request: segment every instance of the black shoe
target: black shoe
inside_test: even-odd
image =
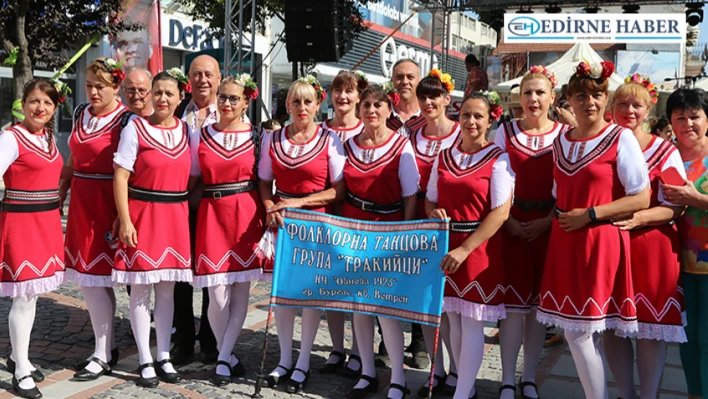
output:
[[[347,396],[347,399],[362,399],[366,397],[370,394],[377,393],[379,385],[379,381],[377,377],[372,377],[362,374],[360,378],[365,380],[370,383],[366,387],[357,389],[356,387],[352,389]]]
[[[535,390],[538,398],[541,398],[538,394],[538,388],[534,382],[528,381],[523,381],[525,382],[520,382],[519,386],[521,391],[521,395],[522,399],[537,399],[524,394],[524,388],[527,386],[532,386]]]
[[[22,377],[18,380],[13,374],[12,380],[13,388],[18,395],[23,398],[31,399],[35,399],[42,398],[42,394],[36,386],[32,388],[28,389],[24,389],[19,386],[20,382],[28,378],[32,378],[31,374]]]
[[[326,363],[321,366],[319,370],[320,374],[333,374],[340,370],[344,366],[346,358],[346,354],[336,351],[332,351],[329,356],[337,356],[338,358],[337,363]]]
[[[161,361],[156,362],[156,366],[157,366],[155,370],[158,377],[165,382],[175,384],[181,381],[181,378],[179,374],[175,372],[166,372],[163,368],[164,365],[168,363],[172,364],[169,358]]]
[[[117,365],[119,358],[119,352],[118,348],[115,348],[111,350],[111,359],[107,364],[112,367],[114,367]],[[75,364],[74,369],[78,371],[79,371],[85,368],[91,362],[88,360],[84,360]],[[34,380],[38,383],[40,381]]]
[[[362,371],[362,362],[360,356],[354,354],[350,354],[347,363],[343,368],[341,374],[346,377],[353,378],[360,378]],[[354,370],[354,369],[348,367],[350,360],[356,360],[359,365],[358,369]]]
[[[434,395],[442,391],[446,377],[447,376],[442,376],[434,375],[434,379],[438,383],[433,386],[432,390]],[[426,398],[430,390],[429,386],[424,385],[418,390],[417,395],[420,398]]]
[[[92,381],[97,379],[104,375],[111,375],[112,371],[111,367],[107,363],[96,357],[92,357],[91,360],[92,361],[99,365],[103,369],[99,372],[95,373],[85,368],[79,371],[74,374],[73,379],[79,381]]]
[[[231,376],[234,377],[241,377],[245,375],[246,373],[246,369],[241,360],[237,358],[238,362],[236,365],[231,367]]]
[[[454,395],[456,388],[456,384],[455,386],[449,385],[447,383],[447,378],[451,376],[455,378],[457,384],[458,379],[458,375],[454,372],[450,372],[446,378],[446,380],[443,388],[443,392],[448,395]]]
[[[292,394],[302,392],[306,386],[308,381],[310,377],[310,370],[305,371],[298,368],[293,369],[300,372],[305,375],[304,381],[297,381],[292,379],[292,374],[290,379],[286,382],[286,391]]]
[[[32,377],[34,382],[37,383],[44,381],[45,377],[42,372],[38,369],[33,370],[29,373]],[[15,372],[16,367],[16,363],[9,357],[8,356],[6,363],[6,369],[9,373],[14,374]]]
[[[176,366],[181,366],[186,365],[190,363],[194,360],[194,352],[193,348],[188,348],[176,345],[170,351],[170,355],[171,363]]]
[[[223,361],[217,361],[217,366],[221,365],[226,366],[229,370],[229,376],[222,375],[217,373],[215,368],[215,373],[212,381],[215,386],[220,387],[226,385],[232,381],[231,379],[233,371],[229,362]]]
[[[216,351],[200,351],[197,355],[197,360],[204,364],[213,364],[217,362],[219,353]]]
[[[389,386],[389,390],[391,389],[395,389],[401,391],[403,394],[402,398],[403,397],[404,398],[412,392],[405,386],[399,385],[401,384],[391,383]],[[392,399],[389,395],[388,399]]]
[[[515,396],[516,388],[514,385],[510,385],[506,384],[508,385],[502,385],[499,389],[499,395],[501,396],[502,391],[507,389],[511,389],[514,393],[514,397]]]
[[[154,368],[153,363],[149,362],[141,365],[137,370],[137,372],[139,377],[137,381],[136,380],[136,385],[147,388],[153,388],[157,387],[159,383],[159,379],[156,377],[144,378],[141,372],[146,368]]]
[[[274,376],[269,374],[269,375],[265,377],[265,381],[267,386],[270,388],[277,386],[280,382],[288,380],[292,374],[292,370],[288,369],[281,365],[279,365],[275,368],[281,368],[281,369],[286,371],[287,372],[283,375],[279,377]]]

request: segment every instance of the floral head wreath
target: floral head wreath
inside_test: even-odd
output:
[[[443,86],[448,93],[451,93],[455,87],[455,83],[450,74],[444,73],[439,69],[432,69],[427,76],[431,76],[436,78],[440,80]]]
[[[494,120],[498,120],[503,113],[503,108],[500,96],[498,94],[496,91],[481,91],[479,93],[486,97],[490,105],[490,114]]]
[[[367,76],[364,72],[357,70],[352,72],[358,77],[357,84],[357,88],[360,93],[368,87],[369,83]]]
[[[585,77],[589,77],[593,79],[601,80],[603,82],[607,80],[613,73],[615,69],[615,67],[613,63],[609,61],[603,61],[599,63],[593,63],[592,65],[585,61],[582,61],[577,67],[574,76]]]
[[[656,87],[651,81],[649,77],[643,76],[637,73],[632,74],[624,79],[625,84],[629,83],[633,83],[638,84],[645,88],[649,92],[651,99],[652,104],[656,104],[658,102],[659,94],[658,90]]]
[[[554,73],[548,70],[545,66],[537,65],[536,66],[532,66],[527,73],[528,74],[540,74],[545,76],[551,83],[553,88],[557,87],[558,81]]]
[[[400,96],[395,87],[392,81],[388,81],[384,84],[383,88],[386,93],[387,96],[393,105],[394,107],[399,104],[400,100]]]
[[[320,102],[323,102],[326,98],[327,94],[325,89],[321,85],[319,81],[312,75],[308,74],[307,76],[299,78],[298,80],[312,85],[316,92]]]
[[[72,93],[72,91],[69,86],[65,83],[57,79],[52,79],[50,82],[53,84],[59,94],[59,104],[61,104],[65,102],[70,94]]]
[[[124,80],[126,75],[123,69],[122,65],[122,61],[118,62],[111,58],[104,59],[98,60],[107,70],[111,74],[113,78],[113,82],[116,84],[120,84]]]
[[[244,86],[244,93],[249,99],[254,100],[258,99],[259,91],[256,83],[253,79],[250,74],[244,73],[240,75],[235,75],[236,80],[240,81]]]
[[[170,69],[165,72],[177,80],[179,84],[180,89],[182,89],[186,93],[191,93],[192,90],[191,83],[188,78],[180,69],[175,67]]]

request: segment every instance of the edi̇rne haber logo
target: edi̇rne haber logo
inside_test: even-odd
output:
[[[579,42],[598,43],[639,43],[643,42],[680,43],[685,40],[686,34],[685,14],[547,14],[534,16],[511,14],[505,14],[505,35],[504,40],[508,42],[541,43],[575,43]]]

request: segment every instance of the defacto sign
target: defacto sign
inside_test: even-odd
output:
[[[686,40],[686,27],[685,14],[680,14],[522,14],[505,14],[504,42],[529,43],[576,43],[580,42],[601,43],[680,43]]]

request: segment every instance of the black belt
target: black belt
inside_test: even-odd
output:
[[[183,191],[177,192],[167,191],[151,190],[132,186],[128,186],[128,197],[133,199],[147,202],[168,203],[179,203],[187,201],[189,197],[188,191]]]
[[[41,212],[46,211],[52,210],[59,209],[59,201],[49,202],[50,203],[28,204],[24,204],[8,203],[4,201],[0,201],[0,212],[23,213]]]
[[[519,210],[524,212],[539,211],[539,212],[548,211],[554,206],[555,200],[536,201],[526,200],[514,199],[513,205]]]
[[[591,221],[589,224],[593,226],[601,225],[606,224],[610,224],[613,222],[610,220],[598,220],[594,222]],[[558,207],[554,208],[554,215],[557,220],[559,216],[562,213],[566,213],[567,211],[556,208]]]
[[[320,193],[326,190],[320,190],[304,194],[296,194],[284,192],[280,190],[276,189],[275,195],[282,199],[300,198],[304,198],[314,194]]]
[[[114,176],[113,174],[95,173],[86,173],[75,171],[74,170],[73,175],[74,177],[93,180],[113,180]]]
[[[399,201],[392,203],[384,204],[380,204],[365,200],[355,196],[351,192],[347,192],[347,202],[352,206],[358,209],[369,212],[377,214],[391,214],[396,213],[402,211],[403,202]]]
[[[478,229],[482,222],[480,221],[449,221],[449,231],[459,233],[473,233]]]
[[[252,180],[243,181],[232,183],[226,183],[214,185],[205,185],[202,198],[209,198],[218,199],[229,196],[250,191],[254,191],[258,189],[258,185],[256,181]]]

